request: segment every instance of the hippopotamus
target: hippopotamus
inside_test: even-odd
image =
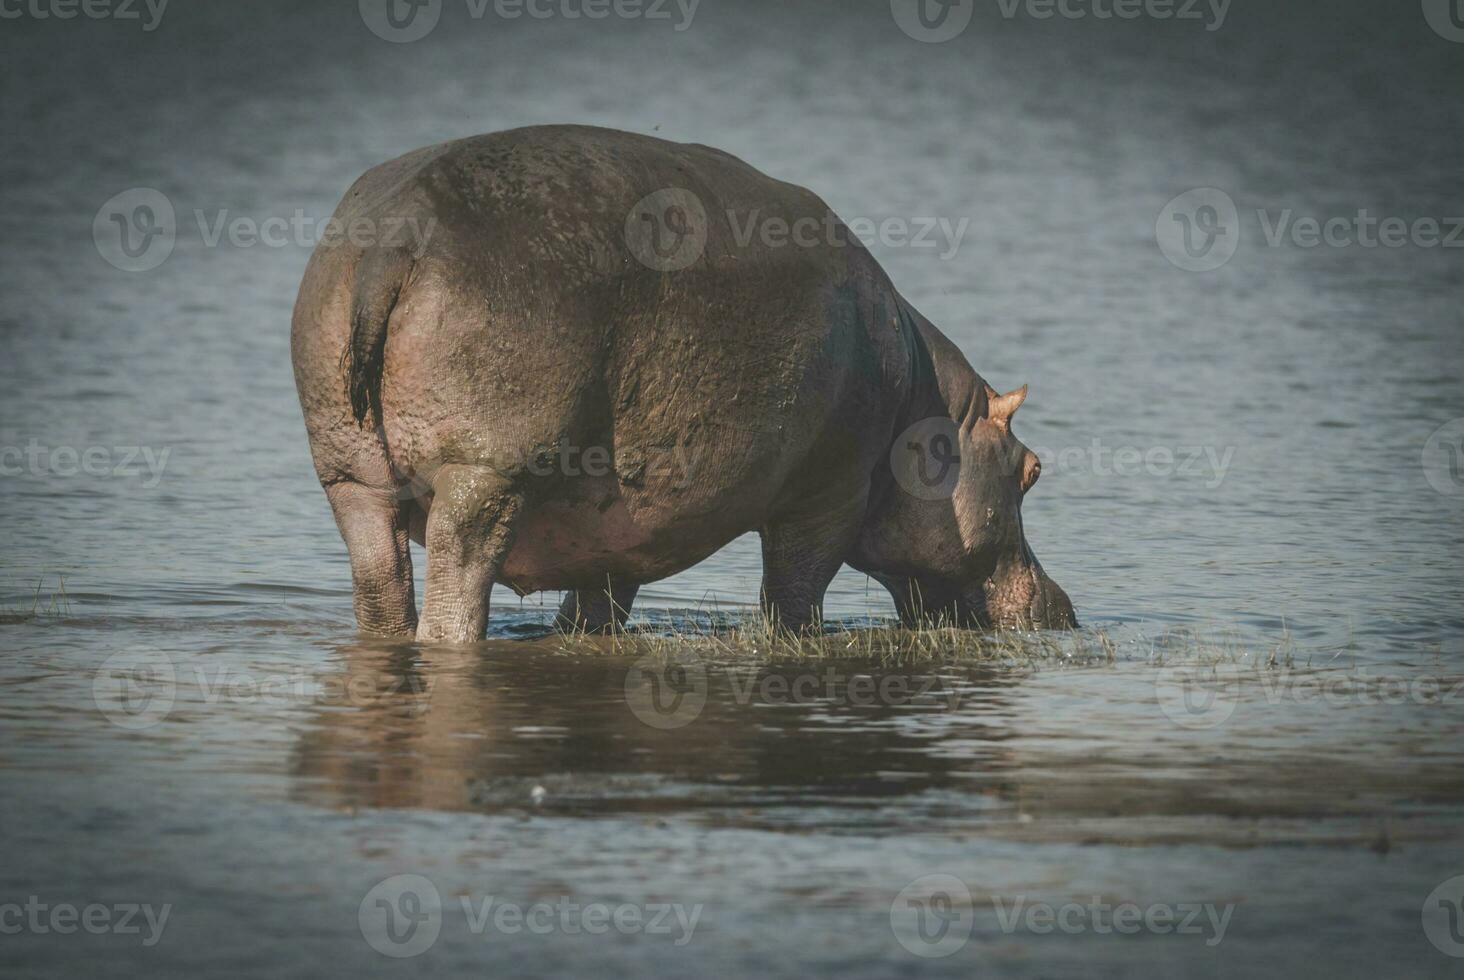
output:
[[[687,568],[748,531],[761,535],[761,606],[780,629],[818,627],[826,588],[845,563],[887,588],[903,624],[937,621],[968,628],[1059,628],[1077,625],[1067,594],[1046,575],[1024,537],[1020,505],[1040,474],[1040,461],[1011,431],[1026,386],[1000,395],[973,369],[960,350],[904,299],[866,248],[812,191],[771,178],[721,150],[595,127],[563,125],[522,128],[428,146],[368,170],[346,193],[304,273],[292,319],[291,357],[313,461],[349,554],[356,621],[361,632],[454,643],[483,639],[495,582],[517,591],[564,590],[560,623],[589,630],[623,625],[639,587]],[[409,541],[426,545],[425,593],[418,616]]]

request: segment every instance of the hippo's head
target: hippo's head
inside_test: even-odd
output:
[[[1040,475],[1040,460],[1011,431],[1011,418],[1028,394],[1026,386],[1001,396],[982,382],[962,420],[934,419],[910,427],[899,437],[890,457],[897,483],[866,529],[860,548],[873,576],[890,590],[905,623],[941,618],[966,627],[1028,629],[1076,627],[1076,615],[1066,593],[1046,575],[1024,537],[1021,503]]]

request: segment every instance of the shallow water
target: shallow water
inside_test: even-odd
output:
[[[405,968],[458,973],[1111,975],[1135,973],[1445,975],[1456,965],[1440,898],[1464,900],[1464,854],[1464,634],[1459,569],[1464,491],[1431,436],[1463,415],[1459,249],[1269,246],[1265,226],[1281,215],[1447,217],[1461,209],[1459,89],[1464,48],[1430,34],[1415,7],[1303,6],[1286,14],[1234,7],[1224,25],[1013,19],[984,14],[954,42],[921,45],[900,33],[884,5],[702,3],[686,31],[665,20],[473,19],[451,2],[427,39],[392,45],[369,34],[352,4],[187,6],[177,1],[153,33],[122,22],[7,20],[3,31],[0,310],[0,444],[7,450],[0,634],[0,902],[171,906],[162,935],[27,927],[0,936],[6,975],[326,975],[396,970],[377,898],[406,915],[392,875],[425,875],[441,902],[437,939]],[[496,595],[490,642],[457,652],[355,638],[345,554],[311,470],[289,371],[287,318],[309,247],[207,243],[219,219],[324,218],[359,171],[406,149],[464,134],[550,121],[586,121],[715,145],[816,190],[844,217],[970,219],[957,249],[872,244],[896,282],[997,387],[1033,386],[1017,432],[1044,457],[1044,478],[1024,509],[1029,539],[1094,636],[1115,638],[1112,662],[801,662],[685,657],[671,664],[558,643],[542,628],[559,597]],[[747,608],[760,575],[755,540],[742,540],[693,570],[643,589],[636,606],[651,629]],[[1155,246],[1155,217],[1174,195],[1203,185],[1224,189],[1240,208],[1240,247],[1221,269],[1182,272]],[[157,269],[129,274],[102,261],[91,222],[113,194],[156,187],[177,209],[177,245]],[[580,911],[540,932],[477,923],[474,909],[494,902],[701,908],[695,928],[584,930]],[[1093,901],[1230,912],[1224,930],[1105,932]],[[904,886],[933,874],[955,875],[972,896],[948,917],[913,922]],[[829,594],[829,613],[858,627],[891,611],[879,588],[846,570]],[[1054,930],[1014,909],[1081,904]],[[1196,636],[1219,666],[1196,668]]]

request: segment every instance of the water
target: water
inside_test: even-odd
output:
[[[1434,889],[1464,870],[1464,676],[1458,564],[1463,496],[1429,437],[1464,413],[1457,249],[1268,245],[1280,215],[1448,217],[1460,208],[1460,47],[1433,35],[1411,5],[1232,9],[1220,31],[1185,22],[1002,19],[992,10],[947,44],[919,44],[899,32],[884,5],[705,3],[685,31],[666,20],[474,19],[453,2],[427,39],[392,45],[369,34],[351,4],[171,5],[156,31],[116,21],[7,19],[0,40],[2,71],[0,444],[7,448],[0,635],[0,902],[171,906],[162,935],[27,927],[0,937],[6,975],[328,975],[390,972],[372,886],[399,873],[426,876],[442,900],[438,939],[409,965],[439,973],[1117,975],[1130,973],[1444,975],[1454,966]],[[469,133],[562,120],[591,122],[715,145],[816,190],[844,217],[970,219],[954,255],[882,240],[871,245],[901,289],[999,388],[1033,385],[1016,429],[1044,457],[1044,478],[1025,506],[1029,538],[1090,629],[1119,643],[1114,663],[1003,665],[754,662],[692,658],[677,666],[693,697],[686,715],[643,714],[646,676],[628,656],[564,651],[542,629],[558,598],[497,595],[489,644],[456,652],[354,638],[345,554],[311,470],[288,367],[287,320],[308,246],[208,242],[221,218],[322,220],[357,173],[406,149]],[[1181,272],[1155,247],[1155,217],[1175,194],[1211,185],[1240,210],[1240,248],[1214,272]],[[697,568],[642,590],[637,606],[651,622],[745,609],[759,579],[756,540],[741,540]],[[177,246],[157,269],[129,274],[102,261],[92,219],[112,195],[156,187],[177,209]],[[547,934],[473,924],[488,896],[498,903],[702,907],[695,929],[574,931],[556,917]],[[900,889],[932,873],[959,877],[975,909],[947,924],[972,938],[946,958],[917,957]],[[1223,933],[1101,932],[1101,901],[1232,910]],[[829,593],[829,613],[856,623],[890,612],[882,592],[846,569]],[[1183,701],[1194,635],[1234,653],[1206,683],[1214,703]],[[153,702],[117,703],[108,670],[140,665],[173,671]],[[1014,909],[1074,902],[1079,929],[1044,932]]]

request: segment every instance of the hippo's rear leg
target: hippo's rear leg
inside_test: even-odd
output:
[[[491,588],[512,545],[515,520],[522,506],[522,496],[512,482],[491,468],[451,464],[440,467],[433,480],[433,500],[426,520],[427,580],[423,608],[416,639],[427,642],[474,642],[482,639],[486,629]]]
[[[606,630],[612,626],[619,628],[625,625],[640,585],[607,580],[606,587],[595,589],[581,589],[566,594],[557,615],[555,624],[560,630],[593,632]]]
[[[782,517],[761,529],[763,572],[761,595],[764,614],[778,628],[799,631],[821,624],[823,599],[828,586],[841,567],[858,533],[858,520],[864,509],[861,501],[824,510],[805,510],[798,516]]]
[[[371,488],[357,482],[337,482],[324,487],[337,523],[348,549],[352,573],[354,610],[360,632],[382,635],[412,635],[417,627],[412,566],[409,548],[407,523],[401,503],[389,492]]]

